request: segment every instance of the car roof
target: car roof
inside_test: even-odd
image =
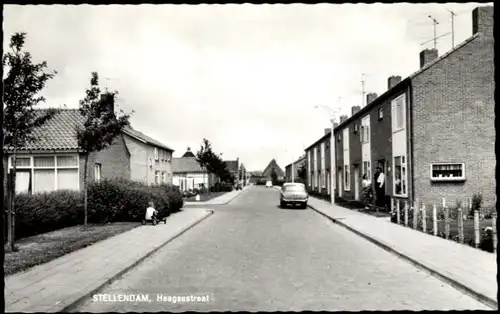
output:
[[[289,183],[284,183],[283,186],[304,186],[305,188],[305,184],[301,183],[297,183],[287,182]]]

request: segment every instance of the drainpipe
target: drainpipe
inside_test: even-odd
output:
[[[409,138],[409,151],[410,159],[407,165],[410,167],[411,181],[411,198],[412,204],[415,199],[415,193],[414,186],[415,188],[414,165],[414,161],[413,156],[414,158],[413,143],[413,121],[412,117],[413,113],[413,92],[412,83],[409,78],[408,87],[408,93],[407,97],[409,101],[408,102],[408,112],[411,114],[407,114],[407,120],[409,127],[409,134],[407,135]]]

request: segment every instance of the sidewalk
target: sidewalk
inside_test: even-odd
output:
[[[184,205],[204,205],[202,206],[209,205],[207,206],[214,205],[226,205],[238,196],[249,188],[248,185],[241,190],[234,190],[230,192],[228,192],[220,196],[214,198],[207,201],[201,202],[203,201],[197,202],[184,202]]]
[[[61,257],[45,264],[40,265],[26,271],[5,278],[5,312],[52,312],[69,311],[77,304],[129,270],[157,250],[213,213],[208,210],[202,211],[189,209],[185,209],[167,218],[167,224],[161,223],[155,226],[149,225],[141,226]]]
[[[421,268],[465,293],[475,298],[493,308],[498,310],[497,293],[497,269],[496,254],[485,252],[468,246],[430,235],[393,223],[386,219],[382,219],[338,206],[332,206],[330,203],[310,196],[307,204],[316,211],[330,218],[336,223],[343,226],[361,236]]]

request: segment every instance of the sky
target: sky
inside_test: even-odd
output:
[[[42,92],[48,101],[39,107],[60,107],[77,108],[89,85],[91,71],[99,72],[101,87],[119,91],[117,107],[127,112],[135,111],[130,120],[132,127],[175,149],[174,157],[180,157],[189,146],[196,153],[205,137],[211,142],[214,150],[226,160],[239,159],[249,171],[263,170],[273,158],[283,168],[304,153],[304,149],[319,139],[330,126],[330,115],[324,106],[337,110],[337,115],[350,115],[352,106],[363,105],[362,79],[365,93],[373,92],[380,95],[387,90],[387,78],[393,75],[408,76],[419,69],[419,51],[433,47],[433,24],[429,14],[439,22],[436,28],[437,36],[450,33],[452,28],[450,9],[454,12],[454,41],[456,45],[472,35],[472,10],[487,3],[403,4],[316,4],[259,5],[245,4],[207,5],[4,5],[4,52],[8,47],[9,37],[16,32],[27,32],[26,50],[30,52],[35,62],[47,61],[48,69],[59,71]],[[452,48],[452,36],[448,34],[438,39],[437,47],[440,56]]]

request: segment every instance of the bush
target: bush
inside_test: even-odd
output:
[[[89,187],[89,221],[96,222],[127,221],[138,221],[142,220],[149,201],[153,201],[159,217],[167,217],[171,213],[179,211],[183,204],[182,195],[177,187],[166,185],[147,186],[140,183],[121,179],[114,180],[103,180],[98,183],[92,183]]]
[[[66,191],[62,190],[53,192],[39,193],[31,195],[27,194],[18,194],[15,198],[16,222],[15,235],[16,239],[35,235],[77,225],[83,222],[83,202],[82,193],[75,191]]]
[[[482,200],[482,195],[479,193],[475,194],[474,194],[472,198],[471,210],[470,215],[474,216],[474,211],[476,210],[480,211],[481,210]]]

